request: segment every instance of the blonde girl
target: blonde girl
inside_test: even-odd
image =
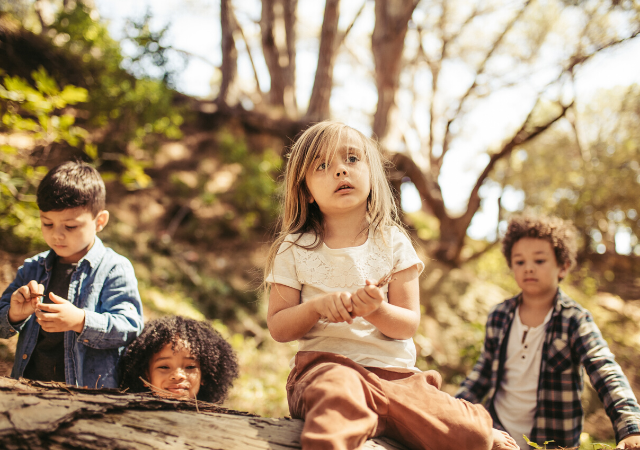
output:
[[[291,149],[285,172],[285,195],[279,235],[271,248],[265,273],[265,281],[270,287],[267,323],[273,338],[280,342],[299,341],[299,350],[291,364],[287,393],[291,416],[305,420],[301,441],[303,449],[360,449],[369,437],[386,435],[414,448],[445,448],[489,449],[492,445],[491,417],[483,408],[457,400],[439,390],[442,377],[434,371],[422,373],[415,367],[416,355],[412,339],[420,320],[418,277],[424,267],[398,220],[396,205],[386,178],[383,158],[375,142],[342,123],[329,121],[316,124],[303,132]]]

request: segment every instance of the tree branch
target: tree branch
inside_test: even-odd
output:
[[[570,104],[563,106],[561,112],[555,117],[544,124],[532,128],[528,130],[529,123],[535,110],[535,105],[532,109],[521,127],[509,142],[498,152],[492,155],[489,162],[477,180],[469,199],[466,211],[460,219],[468,225],[480,206],[479,190],[497,162],[511,153],[513,149],[535,138],[550,127],[560,119],[565,116],[566,112],[574,105],[574,100]]]
[[[445,129],[443,141],[443,147],[441,155],[439,156],[440,164],[449,149],[451,139],[450,134],[450,128],[452,123],[459,115],[465,102],[477,85],[479,76],[484,73],[488,61],[493,55],[508,33],[514,26],[522,16],[532,1],[528,0],[522,8],[507,25],[500,35],[496,39],[493,43],[490,49],[485,56],[484,60],[480,63],[473,81],[458,103],[458,106],[452,116],[447,122]]]
[[[433,178],[429,171],[423,172],[410,157],[402,153],[396,153],[392,155],[391,159],[397,171],[411,180],[415,186],[424,202],[431,210],[436,217],[441,221],[449,218],[445,206],[441,190],[439,184]]]

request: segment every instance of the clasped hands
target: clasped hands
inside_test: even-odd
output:
[[[27,284],[17,289],[11,296],[9,313],[9,321],[12,323],[19,323],[35,313],[36,319],[44,331],[51,332],[62,332],[72,330],[80,334],[84,328],[85,316],[85,311],[75,306],[67,300],[53,293],[49,293],[49,297],[53,303],[40,303],[40,298],[44,296],[44,286],[33,280]]]
[[[348,322],[350,325],[355,317],[365,317],[378,309],[384,300],[384,295],[381,288],[378,286],[376,281],[370,280],[366,280],[366,285],[352,294],[348,292],[336,292],[317,297],[311,300],[314,310],[319,314],[321,318],[331,323]]]

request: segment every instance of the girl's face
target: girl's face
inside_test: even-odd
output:
[[[352,137],[350,133],[342,139],[334,153],[327,156],[326,152],[321,152],[318,158],[313,161],[306,174],[306,184],[311,196],[309,203],[316,202],[323,215],[340,215],[352,213],[366,214],[367,199],[371,190],[370,172],[362,144]]]
[[[172,349],[172,344],[168,343],[157,353],[150,360],[148,371],[148,377],[151,384],[156,387],[172,393],[176,398],[195,398],[200,388],[201,382],[201,374],[200,363],[192,354],[189,349],[188,343],[182,340],[177,343],[175,349]]]

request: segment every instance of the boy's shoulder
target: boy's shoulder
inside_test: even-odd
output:
[[[577,320],[582,318],[586,316],[591,316],[591,312],[586,308],[578,303],[561,290],[559,288],[558,295],[556,305],[556,309],[559,309],[560,313],[565,320]]]
[[[555,309],[566,319],[577,318],[582,316],[585,314],[590,315],[589,311],[570,297],[560,289],[558,291]],[[505,319],[510,314],[515,311],[521,297],[521,293],[518,294],[499,303],[490,309],[488,321]]]
[[[44,264],[44,262],[49,256],[52,252],[51,250],[47,250],[25,259],[23,265],[26,266],[36,264]]]

